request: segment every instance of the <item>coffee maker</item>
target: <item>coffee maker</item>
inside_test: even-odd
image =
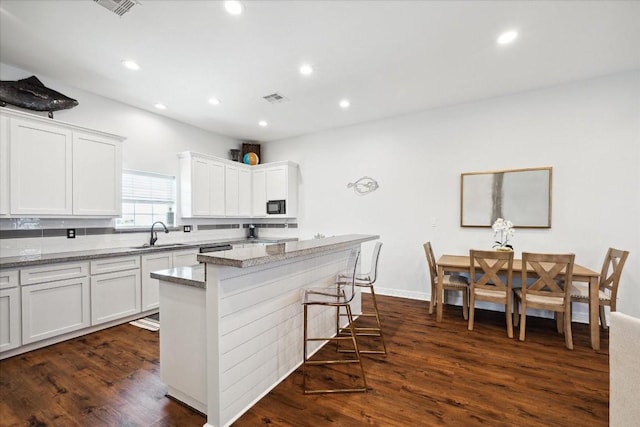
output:
[[[250,239],[256,239],[257,237],[257,231],[255,225],[251,224],[248,227],[248,234],[247,238]]]

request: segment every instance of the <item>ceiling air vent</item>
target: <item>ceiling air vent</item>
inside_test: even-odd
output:
[[[288,99],[282,95],[277,93],[274,93],[263,97],[264,99],[270,103],[278,103],[286,101],[288,101]]]
[[[130,10],[134,5],[139,4],[134,0],[93,0],[98,4],[119,16],[122,16]]]

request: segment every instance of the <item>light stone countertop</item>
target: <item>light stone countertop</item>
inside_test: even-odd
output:
[[[318,254],[338,250],[369,241],[379,239],[379,235],[363,235],[354,234],[300,241],[294,241],[249,248],[241,248],[198,255],[198,261],[220,266],[228,266],[242,268],[246,268],[312,254]],[[205,278],[204,265],[200,264],[193,266],[176,268],[152,272],[150,277],[164,281],[203,288],[205,287]]]
[[[151,246],[124,247],[100,249],[40,254],[40,253],[20,256],[4,257],[0,257],[0,269],[18,268],[30,266],[57,263],[90,260],[105,258],[143,254],[156,252],[198,248],[205,246],[220,244],[272,243],[276,243],[297,240],[297,238],[267,238],[263,239],[259,238],[250,240],[245,238],[221,239]]]

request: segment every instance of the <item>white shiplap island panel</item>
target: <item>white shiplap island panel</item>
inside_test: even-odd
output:
[[[302,310],[301,301],[303,289],[310,287],[334,286],[335,275],[345,269],[351,249],[379,237],[367,235],[350,235],[281,244],[249,251],[243,249],[198,256],[205,263],[205,289],[197,286],[197,279],[191,287],[184,279],[170,277],[182,275],[178,271],[168,270],[151,275],[160,279],[161,345],[160,361],[162,378],[169,386],[169,394],[207,414],[207,426],[220,427],[229,425],[302,363]],[[310,313],[310,334],[330,336],[335,333],[335,309],[313,307]],[[197,326],[186,331],[186,320],[204,322],[204,327]],[[203,378],[197,375],[199,368],[202,376],[206,371],[206,400],[202,397]],[[352,304],[355,313],[360,312],[360,296],[358,293]],[[310,350],[315,351],[322,343],[318,343]],[[189,272],[191,280],[197,276]]]

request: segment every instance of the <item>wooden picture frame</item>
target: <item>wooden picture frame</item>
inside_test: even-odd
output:
[[[513,223],[515,228],[551,228],[552,186],[552,167],[516,169],[481,172],[461,173],[460,223],[462,227],[491,227],[494,221],[500,217]]]

